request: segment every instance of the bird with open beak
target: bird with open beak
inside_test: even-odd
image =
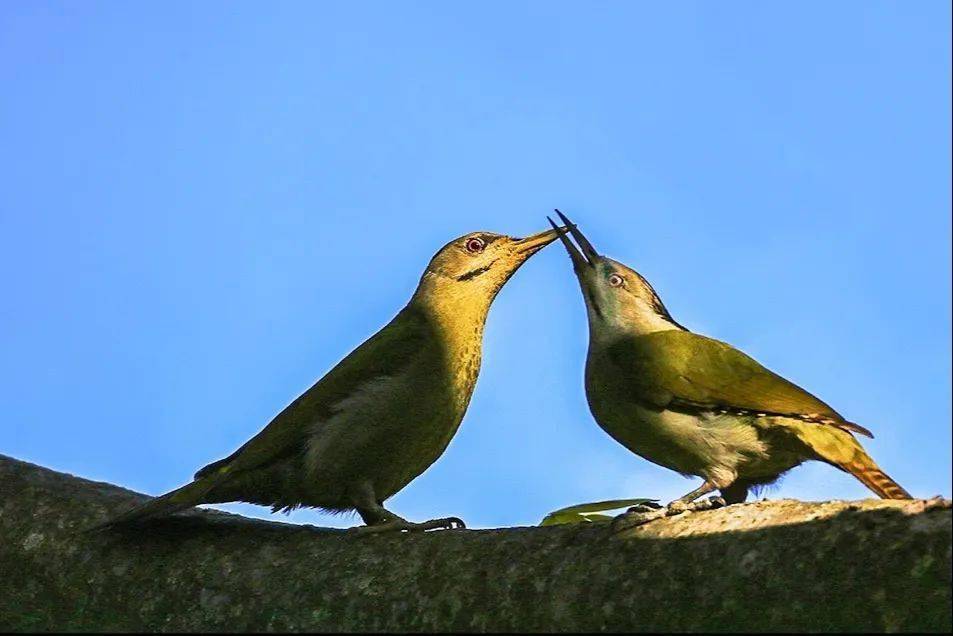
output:
[[[471,232],[448,243],[431,259],[411,300],[389,323],[344,358],[320,380],[277,415],[263,430],[228,457],[200,469],[191,483],[152,500],[97,527],[133,522],[202,504],[240,501],[271,506],[276,511],[309,506],[337,512],[356,510],[365,523],[364,532],[409,531],[462,527],[464,522],[452,516],[414,524],[385,509],[382,504],[430,466],[444,452],[467,410],[480,368],[484,324],[492,302],[503,285],[527,259],[557,238],[556,230],[548,230],[523,239],[486,232]]]
[[[868,430],[845,419],[824,402],[727,344],[689,331],[674,320],[651,285],[639,273],[622,264],[599,254],[579,229],[557,210],[568,230],[561,231],[550,221],[568,252],[582,291],[588,316],[590,338],[585,373],[585,387],[590,410],[598,424],[619,443],[645,459],[680,473],[703,478],[703,484],[664,508],[637,507],[616,520],[619,529],[670,514],[744,501],[750,489],[771,483],[788,470],[808,460],[823,461],[849,473],[882,498],[907,500],[911,496],[879,468],[854,437],[854,433],[872,437]],[[718,490],[722,496],[696,502],[697,498]],[[566,233],[578,242],[577,249]]]

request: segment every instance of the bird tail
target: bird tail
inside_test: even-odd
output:
[[[205,497],[215,484],[215,480],[204,479],[193,482],[163,495],[156,497],[113,518],[89,528],[84,532],[92,532],[122,525],[134,524],[153,517],[169,514],[186,509],[204,502]]]
[[[844,470],[852,475],[876,494],[883,499],[913,499],[910,494],[877,466],[875,462],[865,453],[859,453],[853,460],[839,465]]]
[[[911,495],[880,469],[880,468],[851,433],[838,426],[819,425],[807,422],[791,422],[789,426],[806,445],[812,449],[818,458],[852,475],[880,497],[886,499],[912,499]]]

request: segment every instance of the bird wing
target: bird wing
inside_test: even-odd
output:
[[[371,380],[397,375],[414,361],[428,344],[433,342],[430,323],[419,310],[409,306],[403,309],[391,322],[355,349],[309,389],[284,409],[261,431],[228,457],[208,465],[197,472],[195,478],[247,470],[263,466],[304,451],[307,439],[316,423],[333,415],[333,406],[351,395]]]
[[[634,389],[639,400],[658,408],[713,410],[787,416],[836,426],[873,437],[867,429],[847,421],[831,407],[805,390],[771,371],[744,353],[723,342],[690,332],[673,330],[619,339],[606,349],[611,362]]]

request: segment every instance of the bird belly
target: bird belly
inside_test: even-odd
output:
[[[630,401],[616,402],[621,408],[593,408],[593,414],[602,428],[617,441],[631,451],[647,460],[685,475],[695,475],[721,483],[730,483],[737,475],[739,468],[755,458],[765,454],[766,448],[757,431],[743,418],[728,414],[699,414],[668,410],[655,410]]]
[[[407,377],[382,377],[370,382],[336,405],[334,416],[315,424],[305,458],[311,496],[317,506],[338,509],[353,508],[351,494],[362,484],[369,483],[381,503],[400,490],[432,464],[442,454],[461,422],[469,397],[462,401],[438,376],[423,382]]]
[[[798,437],[798,431],[803,429],[822,434],[833,429],[825,425],[803,421],[796,418],[765,416],[751,419],[768,449],[767,453],[751,458],[741,467],[740,476],[747,481],[754,483],[770,483],[782,474],[808,460],[815,459],[817,455]],[[849,437],[850,433],[842,433]]]

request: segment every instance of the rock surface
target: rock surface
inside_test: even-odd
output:
[[[141,495],[107,484],[92,482],[0,456],[0,631],[55,630],[243,631],[282,630],[341,631],[804,631],[951,631],[951,502],[938,500],[803,503],[789,500],[766,501],[663,519],[612,538],[603,524],[358,537],[343,531],[251,520],[222,513],[197,511],[123,530],[84,534],[77,532],[145,498]]]

